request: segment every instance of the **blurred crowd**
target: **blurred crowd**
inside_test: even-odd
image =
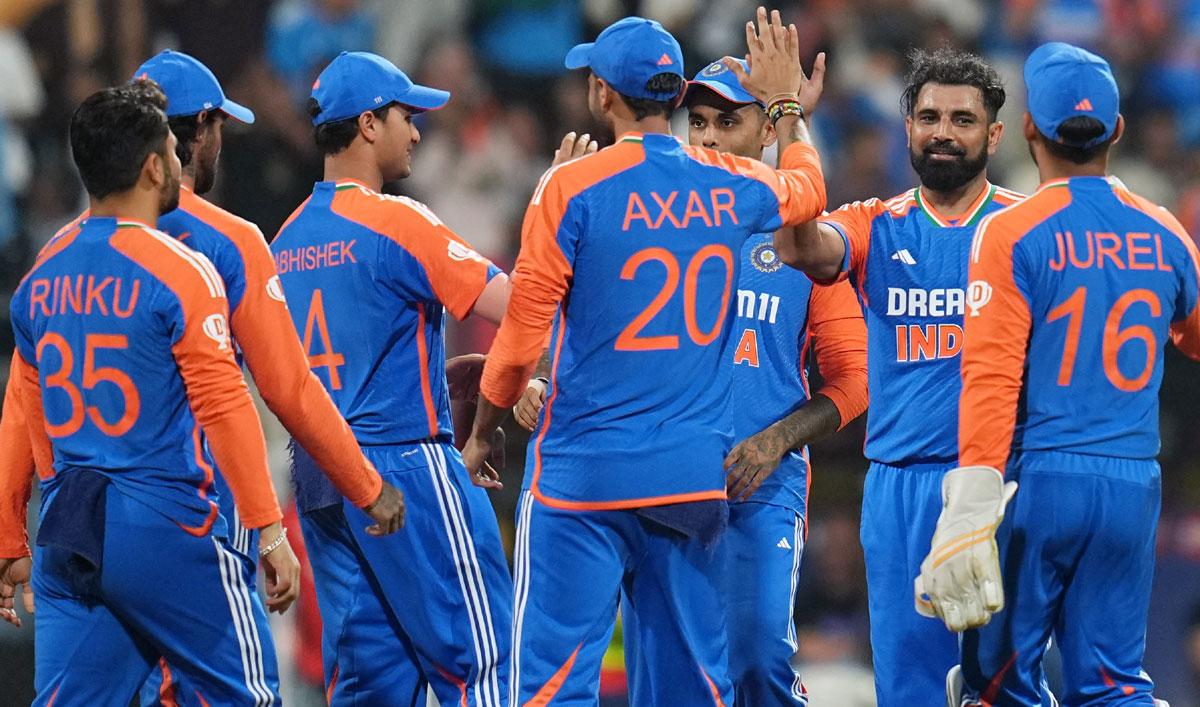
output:
[[[190,53],[211,67],[231,97],[255,110],[255,125],[227,124],[214,201],[259,225],[269,238],[309,191],[322,170],[304,108],[314,76],[341,50],[370,50],[388,57],[419,82],[452,91],[448,107],[422,116],[413,178],[389,187],[426,202],[446,223],[504,268],[515,260],[524,205],[566,131],[589,131],[604,144],[612,141],[588,117],[584,72],[565,73],[561,61],[569,48],[623,15],[637,14],[658,19],[680,39],[691,73],[723,55],[745,53],[743,26],[760,0],[3,0],[0,4],[0,335],[0,352],[12,351],[7,299],[41,245],[86,204],[67,151],[66,127],[74,106],[98,87],[127,80],[143,59],[166,47]],[[1025,94],[1019,70],[1030,49],[1048,40],[1064,40],[1090,48],[1110,59],[1121,87],[1127,131],[1115,153],[1112,170],[1136,191],[1172,209],[1192,235],[1200,234],[1200,0],[795,0],[767,3],[799,26],[805,64],[819,51],[828,51],[830,74],[814,122],[832,205],[900,192],[914,185],[899,106],[908,49],[949,45],[982,53],[1004,76],[1009,97],[1001,116],[1009,130],[990,166],[992,181],[1019,191],[1033,190],[1038,179],[1019,130]],[[810,529],[798,597],[799,655],[816,706],[872,704],[864,577],[857,537],[863,471],[861,422],[815,448]],[[1200,376],[1177,356],[1169,356],[1163,398],[1164,523],[1160,534],[1162,587],[1156,594],[1146,665],[1176,707],[1200,693],[1200,461],[1195,401],[1200,395]],[[495,498],[500,521],[511,524],[526,437],[511,428],[506,490]],[[452,330],[451,353],[486,350],[493,328],[468,324]]]

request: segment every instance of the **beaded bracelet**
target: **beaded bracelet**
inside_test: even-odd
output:
[[[281,533],[278,537],[265,547],[261,549],[259,554],[261,558],[265,557],[285,542],[287,534],[287,527],[281,527]]]
[[[789,99],[783,99],[770,104],[768,108],[768,117],[773,125],[781,118],[786,115],[794,115],[803,119],[805,115],[802,105],[797,101]]]

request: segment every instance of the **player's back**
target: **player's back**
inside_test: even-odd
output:
[[[1175,219],[1165,210],[1133,194],[1117,181],[1096,176],[1049,182],[1026,202],[997,214],[981,226],[973,251],[978,254],[983,238],[1012,239],[1012,281],[1030,306],[1030,336],[1026,378],[1013,445],[1016,451],[1050,450],[1115,457],[1149,459],[1159,452],[1158,392],[1162,377],[1164,344],[1172,337],[1172,327],[1196,313],[1198,272],[1195,246]],[[971,309],[987,305],[993,283],[972,283],[967,303]]]
[[[367,444],[395,444],[453,435],[444,370],[444,322],[447,307],[459,319],[468,315],[485,281],[499,271],[452,234],[425,206],[410,199],[379,194],[354,181],[317,183],[312,194],[282,228],[271,247],[293,320],[311,364],[360,442]],[[471,280],[471,285],[454,288],[443,272],[454,269],[459,284]]]
[[[528,219],[550,218],[558,249],[530,255],[555,260],[545,266],[570,270],[570,288],[555,318],[549,344],[552,358],[551,387],[533,449],[533,472],[526,481],[541,497],[607,508],[723,497],[721,459],[733,443],[728,406],[732,369],[725,358],[742,245],[751,234],[772,231],[780,224],[781,203],[770,184],[775,174],[756,170],[754,163],[703,149],[684,147],[673,136],[631,134],[596,155],[561,166],[545,176],[533,198]]]
[[[45,251],[14,295],[12,311],[20,354],[38,366],[47,430],[53,446],[55,478],[76,469],[92,469],[108,475],[117,489],[176,519],[182,526],[204,528],[216,514],[211,499],[212,468],[204,459],[202,433],[189,405],[187,391],[176,360],[188,355],[184,334],[187,302],[225,297],[221,280],[207,259],[146,225],[107,218],[88,218]],[[220,347],[230,347],[225,315],[215,314],[203,321],[203,332]],[[54,478],[45,481],[52,490]]]

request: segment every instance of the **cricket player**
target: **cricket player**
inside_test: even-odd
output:
[[[760,8],[757,29],[749,25],[754,97],[774,109],[784,169],[776,171],[754,160],[683,144],[669,134],[669,118],[684,92],[682,54],[677,41],[656,22],[636,17],[623,18],[566,56],[567,68],[589,68],[589,108],[618,138],[616,144],[544,174],[527,210],[511,301],[485,366],[479,408],[463,457],[469,471],[482,468],[492,430],[521,395],[550,334],[550,389],[528,460],[518,520],[512,704],[588,705],[596,703],[601,662],[622,592],[635,625],[647,682],[639,687],[639,705],[733,704],[733,687],[728,672],[724,599],[720,586],[725,568],[726,476],[721,463],[734,444],[729,408],[733,369],[726,358],[742,249],[750,236],[817,217],[824,205],[824,186],[817,156],[801,117],[820,97],[820,80],[807,81],[800,67],[796,32]]]
[[[836,431],[867,409],[866,331],[858,301],[848,282],[822,288],[778,259],[770,232],[749,237],[742,248],[737,293],[737,317],[729,341],[728,363],[734,367],[731,415],[737,444],[726,460],[728,497],[741,501],[731,504],[728,534],[729,565],[724,575],[730,639],[730,668],[736,704],[805,704],[806,690],[789,660],[797,649],[793,612],[801,559],[807,533],[807,501],[810,476],[806,445]],[[687,86],[682,105],[688,110],[689,144],[757,160],[777,138],[762,104],[745,90],[723,62],[708,65]],[[535,421],[546,387],[536,378],[518,405],[518,419]],[[646,677],[639,674],[638,646],[631,640],[625,649],[632,667],[633,703],[640,704],[638,689]],[[819,358],[824,385],[810,396],[808,378],[810,350]]]
[[[205,455],[205,443],[225,475],[244,525],[261,531],[257,552],[266,572],[267,608],[285,611],[299,592],[299,567],[280,524],[281,515],[270,480],[262,431],[230,343],[225,285],[209,260],[148,225],[178,205],[181,168],[165,112],[166,99],[151,81],[138,81],[92,94],[75,112],[69,129],[72,154],[90,198],[89,215],[47,247],[14,294],[11,310],[17,344],[15,402],[25,419],[41,480],[43,503],[33,584],[38,603],[36,670],[37,705],[127,705],[160,655],[188,679],[199,703],[271,705],[279,701],[276,659],[261,601],[245,582],[240,559],[212,497],[214,472]],[[4,479],[0,521],[0,577],[4,577],[5,612],[10,610],[12,584],[29,580],[28,551],[23,542],[29,475]]]
[[[875,199],[849,204],[800,228],[781,232],[776,242],[781,259],[819,281],[849,279],[861,299],[868,333],[868,383],[872,404],[868,413],[865,453],[871,462],[865,484],[860,534],[866,563],[873,663],[878,704],[882,707],[934,704],[942,699],[946,674],[958,661],[958,637],[936,622],[911,611],[912,584],[928,549],[940,507],[941,478],[956,462],[957,404],[960,386],[958,356],[962,347],[968,249],[975,226],[988,214],[1016,202],[1021,196],[988,182],[986,166],[1005,130],[997,116],[1006,93],[995,71],[974,55],[943,49],[932,53],[914,52],[903,98],[910,158],[921,185],[885,201]]]
[[[1107,175],[1109,152],[1124,132],[1117,86],[1107,61],[1080,48],[1057,42],[1041,46],[1030,55],[1023,70],[1028,97],[1022,128],[1039,171],[1042,186],[1022,203],[989,216],[980,224],[971,248],[959,440],[959,466],[944,476],[942,512],[916,587],[950,628],[964,633],[961,677],[969,704],[1036,705],[1044,647],[1052,631],[1064,659],[1062,704],[1153,705],[1153,683],[1142,667],[1160,500],[1158,396],[1162,377],[1164,344],[1170,339],[1188,357],[1200,359],[1200,257],[1193,241],[1170,212],[1138,196]],[[961,704],[951,683],[953,706]]]
[[[512,586],[494,512],[482,486],[499,487],[494,473],[470,479],[455,448],[446,379],[444,331],[447,313],[461,320],[473,312],[498,324],[509,296],[508,277],[464,242],[421,202],[381,194],[382,184],[410,175],[412,151],[421,138],[413,116],[445,105],[449,93],[417,85],[382,56],[344,51],[321,72],[313,88],[310,106],[317,146],[325,156],[324,178],[284,225],[271,246],[292,317],[312,366],[383,478],[403,491],[411,509],[404,532],[383,538],[368,537],[361,512],[337,493],[302,446],[295,447],[294,471],[298,505],[323,617],[323,655],[328,695],[331,705],[424,705],[427,683],[442,705],[507,705]]]

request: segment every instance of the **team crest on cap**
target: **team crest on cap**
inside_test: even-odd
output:
[[[753,248],[750,255],[750,259],[753,266],[758,270],[765,273],[772,273],[778,271],[782,266],[782,262],[779,258],[777,252],[771,243],[761,243]]]
[[[718,75],[729,70],[721,61],[716,61],[707,66],[700,74],[705,77],[710,77]]]

